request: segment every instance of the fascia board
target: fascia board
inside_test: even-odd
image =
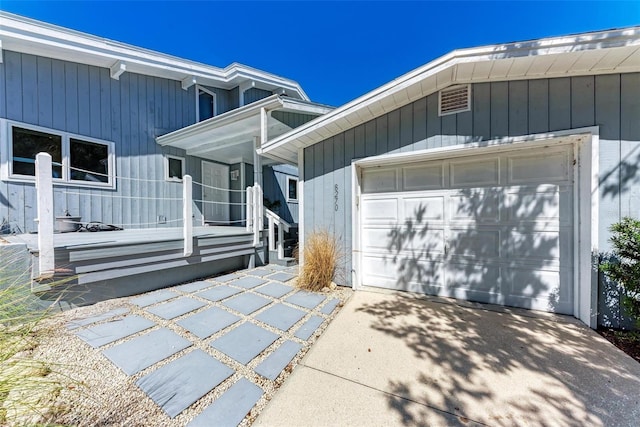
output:
[[[305,143],[306,147],[319,141],[323,134],[317,131],[332,122],[344,119],[353,123],[349,118],[359,110],[388,97],[392,97],[407,87],[462,63],[470,63],[526,57],[535,57],[545,55],[553,55],[581,51],[600,51],[602,55],[606,55],[607,49],[627,46],[631,47],[640,45],[640,26],[631,28],[536,40],[522,42],[455,50],[408,73],[338,108],[270,141],[262,148],[262,152],[266,155],[279,147],[305,135],[311,137],[311,142]],[[564,75],[572,75],[571,70],[565,70]],[[525,75],[517,79],[532,78]],[[456,84],[455,78],[449,83]],[[499,78],[509,80],[509,76]],[[488,78],[481,81],[493,81]]]
[[[274,88],[283,88],[296,93],[303,99],[309,99],[298,83],[292,80],[237,63],[233,63],[224,68],[220,68],[107,39],[0,11],[0,18],[3,22],[0,26],[0,39],[3,40],[5,50],[38,52],[44,56],[50,56],[55,52],[62,54],[66,52],[68,56],[84,57],[105,62],[94,64],[107,67],[119,60],[129,64],[131,70],[139,73],[181,80],[191,75],[204,81],[209,80],[211,84],[221,84],[227,87],[232,87],[241,83],[244,79],[255,80]],[[169,74],[154,73],[153,69],[165,71]]]

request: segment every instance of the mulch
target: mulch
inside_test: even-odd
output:
[[[598,333],[618,348],[633,358],[640,363],[640,331],[625,331],[600,327],[597,331]]]

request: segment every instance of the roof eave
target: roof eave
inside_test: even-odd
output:
[[[386,113],[383,109],[374,109],[377,113],[373,116],[370,109],[368,114],[358,115],[359,111],[366,109],[375,103],[393,97],[413,85],[426,81],[428,78],[442,76],[443,80],[432,85],[428,91],[421,91],[418,98],[426,96],[452,84],[554,77],[575,75],[568,69],[533,77],[528,75],[506,75],[494,78],[488,77],[483,79],[473,78],[464,80],[458,77],[455,72],[458,65],[464,64],[558,55],[587,51],[598,51],[604,56],[613,48],[628,48],[637,52],[640,47],[640,26],[631,28],[544,39],[522,42],[455,50],[408,73],[334,110],[268,142],[259,150],[260,154],[268,156],[279,156],[278,148],[296,142],[296,146],[307,147],[340,132],[340,126],[335,125],[339,120],[349,118],[349,126],[353,127]],[[577,74],[601,74],[619,72],[619,70],[612,69],[593,72],[582,72]],[[627,68],[625,72],[640,71],[640,60],[635,67]],[[404,105],[414,101],[411,97],[402,94],[401,98],[405,99]],[[334,124],[332,132],[325,128]],[[323,129],[322,134],[317,131]]]

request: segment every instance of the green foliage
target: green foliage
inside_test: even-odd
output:
[[[611,256],[605,261],[600,264],[600,270],[610,279],[616,282],[622,287],[624,292],[623,299],[623,303],[628,315],[634,319],[639,328],[640,326],[640,221],[629,217],[625,217],[618,223],[613,224],[610,228],[612,235],[610,239],[613,249]]]

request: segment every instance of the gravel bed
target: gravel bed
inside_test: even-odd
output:
[[[285,333],[257,320],[254,317],[274,304],[268,305],[247,316],[226,307],[218,302],[214,303],[192,293],[180,292],[175,285],[171,290],[206,303],[203,307],[171,320],[166,320],[147,311],[129,302],[136,296],[108,300],[90,306],[77,308],[57,314],[43,321],[38,327],[40,345],[31,351],[28,357],[49,363],[53,372],[47,377],[51,380],[58,380],[64,385],[51,400],[49,396],[43,396],[49,409],[35,417],[18,420],[19,424],[52,423],[81,426],[112,425],[143,426],[184,426],[243,376],[260,387],[265,393],[240,424],[249,427],[272,398],[274,394],[352,294],[352,289],[338,286],[334,289],[325,289],[322,293],[328,299],[306,315]],[[205,351],[235,370],[234,374],[173,419],[166,415],[135,383],[141,377],[196,349]],[[131,376],[126,375],[103,355],[102,351],[137,336],[161,328],[167,328],[192,342],[192,346]],[[142,315],[158,325],[95,350],[75,335],[67,326],[71,321],[94,316],[122,307],[129,309],[128,313],[119,316]],[[246,366],[232,359],[208,344],[249,318],[264,329],[277,333],[282,336]],[[212,307],[217,306],[241,317],[240,321],[203,340],[190,333],[175,323],[186,316]],[[301,345],[302,349],[275,380],[269,380],[255,373],[253,369],[272,353],[285,340],[291,340]],[[301,340],[293,335],[297,328],[307,320],[311,314],[326,319],[314,334],[307,340]],[[341,302],[331,315],[324,315],[320,310],[323,304],[332,298],[338,298]],[[284,301],[291,293],[279,298],[270,298],[287,306],[299,308]],[[217,284],[213,276],[208,279],[213,287]],[[260,294],[254,289],[243,290],[245,292]],[[251,272],[239,271],[241,277]],[[292,285],[295,279],[286,284]],[[224,283],[233,286],[233,282]]]

